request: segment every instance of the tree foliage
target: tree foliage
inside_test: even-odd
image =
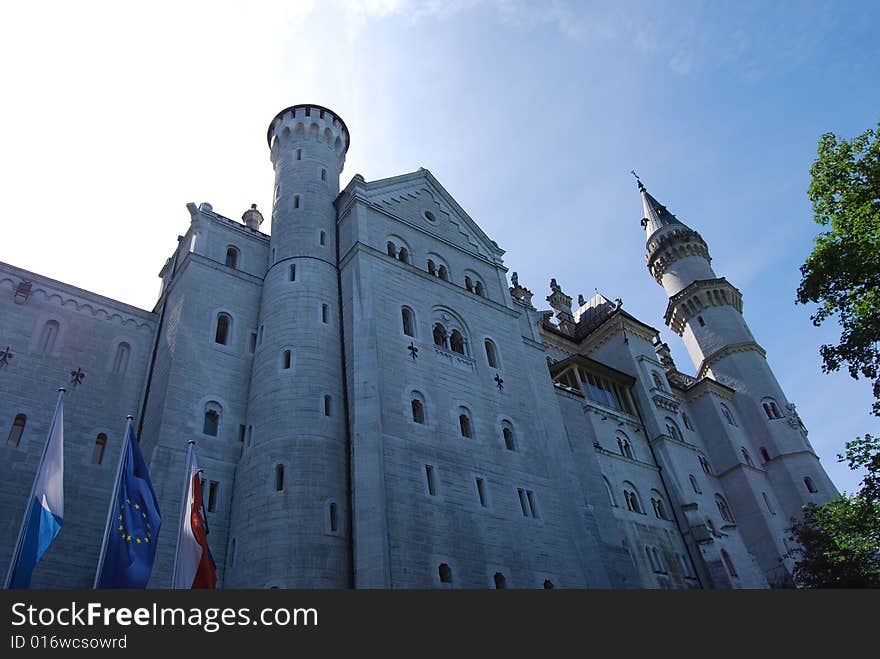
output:
[[[880,416],[880,122],[877,130],[870,129],[850,141],[838,138],[830,132],[819,139],[818,157],[810,169],[812,180],[808,190],[816,222],[827,229],[816,237],[813,251],[801,267],[802,280],[797,291],[797,301],[802,304],[815,303],[819,307],[811,319],[817,327],[830,317],[837,317],[842,329],[838,345],[823,345],[820,349],[824,372],[836,371],[845,365],[853,378],[865,377],[873,380],[873,413]]]
[[[803,588],[835,588],[880,587],[880,438],[865,435],[846,444],[846,456],[839,456],[839,461],[847,461],[851,469],[865,468],[866,472],[860,492],[855,495],[842,494],[822,506],[811,504],[804,508],[804,518],[789,529],[791,537],[799,545],[792,552],[795,559],[794,579]]]

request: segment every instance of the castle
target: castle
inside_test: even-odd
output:
[[[544,305],[513,274],[509,284],[501,249],[426,169],[369,183],[359,174],[339,190],[350,135],[343,120],[328,108],[305,103],[284,109],[271,122],[267,136],[276,177],[270,236],[260,230],[264,217],[253,205],[238,221],[219,215],[208,203],[188,204],[190,225],[161,269],[162,293],[150,312],[5,264],[0,264],[0,427],[7,436],[0,446],[0,569],[7,569],[60,384],[65,386],[65,527],[33,574],[33,587],[89,588],[94,576],[126,415],[132,413],[164,517],[150,587],[167,588],[170,583],[187,441],[193,439],[203,476],[212,551],[223,588],[765,588],[792,584],[785,528],[807,502],[823,503],[837,494],[742,314],[742,296],[735,286],[713,272],[707,243],[639,185],[648,270],[670,299],[663,321],[684,340],[697,369],[694,376],[679,371],[656,330],[600,294],[575,305],[554,279]]]

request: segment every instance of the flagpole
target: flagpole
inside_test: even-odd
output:
[[[47,436],[32,484],[25,511],[20,527],[15,549],[4,580],[4,589],[9,589],[13,572],[19,560],[27,520],[29,516],[28,512],[30,509],[35,492],[36,484],[44,462],[47,451],[54,429],[57,417],[66,388],[60,387],[58,390],[58,396]]]
[[[183,527],[183,523],[189,507],[186,500],[188,489],[191,485],[190,480],[191,480],[190,471],[195,443],[192,439],[187,442],[188,447],[186,457],[184,485],[181,497],[181,513],[178,527],[178,531],[172,575],[171,588],[175,589],[178,569],[181,531]]]
[[[128,415],[124,433],[124,438],[118,462],[114,484],[111,494],[107,517],[100,551],[98,564],[93,585],[93,589],[97,589],[99,584],[100,577],[103,567],[105,558],[107,543],[109,539],[111,521],[113,517],[117,502],[116,500],[125,457],[127,450],[133,418],[133,415]]]

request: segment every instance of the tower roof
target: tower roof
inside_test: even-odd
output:
[[[640,222],[646,231],[646,235],[648,239],[657,231],[665,226],[675,224],[684,226],[666,207],[655,199],[646,189],[640,180],[637,179],[639,192],[640,191],[643,203],[643,218]]]

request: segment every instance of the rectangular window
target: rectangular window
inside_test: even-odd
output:
[[[481,478],[476,478],[476,485],[479,499],[481,507],[487,507],[487,503],[485,493],[485,489],[484,480]]]
[[[425,470],[426,480],[429,496],[436,496],[437,492],[436,481],[436,477],[434,468],[430,465],[425,465]]]
[[[322,304],[322,322],[326,324],[329,323],[329,306],[326,304]]]
[[[291,365],[291,350],[285,350],[283,354],[283,369],[290,369]]]
[[[295,209],[299,209],[300,207],[300,195],[294,195],[293,200],[293,208]]]
[[[244,442],[246,437],[246,426],[242,424],[240,427],[239,437],[239,441]]]
[[[530,513],[533,518],[539,518],[538,509],[534,493],[530,490],[527,490],[526,493],[529,506]]]
[[[298,160],[302,160],[302,150],[301,148],[296,150],[296,159]]]
[[[321,170],[321,180],[326,182],[327,178],[327,170],[323,168]]]
[[[256,352],[255,351],[256,346],[257,342],[257,334],[256,332],[252,332],[250,336],[249,351],[252,353]]]
[[[248,446],[250,446],[252,441],[253,432],[253,428],[252,426],[248,426],[247,445]]]
[[[209,482],[207,508],[208,512],[215,512],[218,498],[219,494],[219,482],[213,480]]]
[[[528,517],[529,515],[528,501],[527,500],[525,490],[519,487],[517,490],[523,516]]]
[[[327,418],[331,416],[331,412],[332,398],[328,395],[324,395],[324,414]]]

